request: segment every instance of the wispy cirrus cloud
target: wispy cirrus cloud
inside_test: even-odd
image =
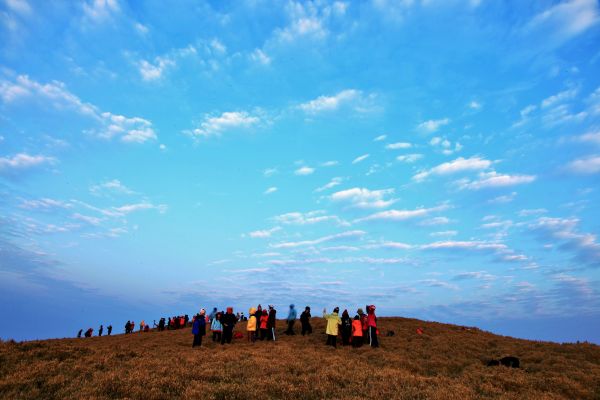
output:
[[[315,192],[321,192],[332,188],[338,186],[342,184],[344,180],[344,178],[340,177],[334,177],[326,184],[316,189],[315,188]]]
[[[417,126],[417,129],[423,132],[428,133],[432,133],[437,131],[442,127],[449,124],[451,119],[445,118],[442,119],[432,120],[428,120],[421,123]]]
[[[333,215],[329,215],[323,210],[316,210],[304,213],[298,212],[292,212],[279,215],[272,218],[273,221],[279,224],[288,225],[310,225],[325,222],[333,222],[339,225],[345,226],[349,225],[348,223],[337,216]]]
[[[427,216],[434,212],[445,210],[450,207],[446,204],[429,208],[420,207],[412,210],[388,210],[375,213],[362,218],[355,219],[354,222],[382,221],[397,222],[418,218],[422,218]]]
[[[376,96],[373,94],[364,94],[362,91],[354,89],[347,89],[341,91],[334,95],[323,95],[307,102],[303,103],[298,106],[299,109],[310,115],[314,115],[326,112],[332,112],[347,107],[358,112],[366,112],[373,108],[373,103]]]
[[[477,190],[488,188],[500,188],[532,183],[537,179],[537,175],[531,175],[517,174],[513,175],[507,174],[501,174],[494,171],[489,172],[484,172],[480,173],[478,179],[473,180],[465,179],[457,181],[456,183],[460,189]]]
[[[587,175],[596,174],[600,172],[600,155],[592,155],[573,160],[566,165],[565,168],[568,171],[577,174]]]

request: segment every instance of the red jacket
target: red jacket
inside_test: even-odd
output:
[[[360,320],[353,320],[352,325],[352,336],[355,337],[361,337],[363,336],[362,325]]]
[[[260,329],[267,329],[268,315],[264,315],[264,313],[260,318]]]

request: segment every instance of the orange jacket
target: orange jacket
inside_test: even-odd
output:
[[[357,337],[361,337],[363,336],[362,325],[360,320],[353,320],[352,325],[352,336]]]

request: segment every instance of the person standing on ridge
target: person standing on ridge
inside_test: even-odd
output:
[[[268,323],[268,313],[266,309],[264,309],[260,318],[260,340],[263,341],[268,337],[268,327],[267,329]]]
[[[374,348],[379,347],[377,336],[377,318],[375,314],[375,307],[376,306],[372,305],[367,308],[368,317],[367,315],[367,321],[369,332],[369,340],[370,346]]]
[[[310,334],[312,333],[312,327],[310,323],[311,314],[310,313],[310,307],[306,306],[300,317],[301,326],[302,328],[301,333],[304,337],[305,333]]]
[[[221,322],[221,318],[222,314],[219,312],[217,312],[211,323],[212,338],[213,342],[220,342],[222,337],[222,330],[223,328]]]
[[[268,336],[268,340],[276,341],[275,327],[276,329],[276,311],[274,307],[275,306],[269,305],[269,311],[267,323]]]
[[[334,347],[337,347],[336,343],[339,330],[338,329],[339,325],[341,325],[341,320],[338,314],[339,312],[339,307],[335,307],[332,314],[327,314],[325,307],[323,310],[323,316],[327,321],[327,325],[326,329],[327,339],[326,345],[330,345]]]
[[[201,309],[200,313],[196,315],[192,327],[192,332],[194,336],[192,347],[201,346],[202,342],[202,338],[206,333],[206,325],[205,310]]]
[[[110,336],[112,332],[112,325],[109,325],[107,328],[107,335]]]
[[[252,307],[249,311],[249,316],[247,324],[247,338],[248,342],[250,342],[254,343],[255,339],[255,335],[257,328],[257,321],[255,313],[256,313],[256,309]]]
[[[341,322],[342,322],[341,326],[342,342],[343,346],[346,346],[350,344],[350,340],[352,328],[352,320],[351,320],[347,310],[345,309],[342,314]]]
[[[101,324],[98,331],[98,336],[101,337],[103,333],[103,325]]]
[[[362,334],[363,336],[362,325],[359,315],[355,315],[354,319],[352,322],[352,346],[355,347],[361,347],[363,343],[363,339]]]
[[[212,322],[215,318],[217,313],[217,307],[214,307],[212,311],[209,315],[209,322],[212,323]]]
[[[293,329],[297,315],[294,304],[290,304],[290,308],[287,319],[288,327],[286,331],[285,332],[286,335],[295,335],[295,333]]]
[[[81,338],[81,337],[83,330],[84,329],[80,329],[77,335],[77,338]]]
[[[236,317],[233,313],[233,307],[227,307],[227,312],[221,317],[221,321],[223,328],[223,332],[221,340],[221,345],[226,344],[224,342],[231,343],[233,334],[233,329],[237,321]]]

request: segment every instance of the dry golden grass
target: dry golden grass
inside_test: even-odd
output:
[[[0,397],[14,399],[58,399],[75,398],[96,399],[119,398],[161,399],[170,398],[237,399],[289,398],[302,399],[351,399],[382,398],[405,399],[459,399],[482,398],[517,399],[600,399],[600,347],[592,344],[559,344],[521,340],[495,335],[475,329],[467,330],[458,326],[400,318],[379,318],[381,331],[395,330],[395,337],[381,337],[380,348],[325,347],[324,320],[315,318],[312,322],[315,333],[308,337],[283,335],[284,323],[279,321],[278,341],[248,344],[245,339],[238,339],[231,345],[214,344],[207,335],[201,348],[191,348],[191,329],[83,339],[63,339],[18,343],[0,342]],[[485,367],[486,360],[509,355],[520,357],[522,368]],[[235,329],[245,333],[245,323],[239,323]],[[424,335],[416,335],[416,327],[424,327]]]

